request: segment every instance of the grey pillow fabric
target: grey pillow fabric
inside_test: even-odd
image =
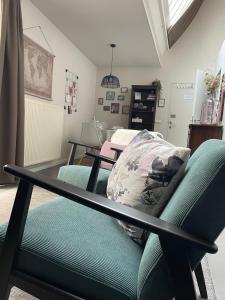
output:
[[[114,201],[127,205],[154,216],[159,216],[183,175],[185,165],[190,155],[190,149],[181,147],[177,147],[158,137],[155,137],[145,130],[136,135],[120,156],[113,168],[108,180],[107,193],[108,198]],[[146,233],[141,229],[123,222],[119,221],[120,225],[126,230],[127,234],[137,242],[143,244],[146,239]]]

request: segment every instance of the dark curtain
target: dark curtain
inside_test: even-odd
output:
[[[0,57],[0,184],[13,183],[15,179],[11,176],[4,173],[2,168],[6,164],[15,164],[23,167],[24,155],[24,59],[23,36],[23,31],[21,11],[21,5],[19,0],[3,0],[3,15],[1,36]]]

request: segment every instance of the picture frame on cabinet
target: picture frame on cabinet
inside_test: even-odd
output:
[[[134,99],[137,100],[141,100],[142,98],[141,92],[135,92],[135,96]]]

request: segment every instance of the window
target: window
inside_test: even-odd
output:
[[[168,9],[169,13],[167,23],[167,27],[169,28],[175,25],[177,22],[187,10],[193,2],[195,0],[168,0]]]
[[[169,47],[173,47],[172,46],[179,38],[184,32],[190,24],[196,15],[200,7],[204,0],[164,0],[165,15],[168,37]]]

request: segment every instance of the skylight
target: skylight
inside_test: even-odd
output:
[[[195,0],[167,0],[168,4],[168,12],[167,27],[170,28],[174,26],[177,22],[184,14],[190,6],[194,1]]]

